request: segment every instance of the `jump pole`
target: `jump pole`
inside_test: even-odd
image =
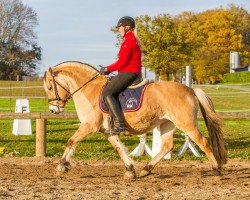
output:
[[[192,142],[188,136],[184,133],[181,134],[185,136],[185,141],[183,145],[181,147],[178,152],[178,156],[182,156],[186,151],[189,148],[193,154],[197,157],[201,157],[201,155]],[[185,75],[186,86],[191,87],[192,87],[192,67],[190,66],[186,66],[186,77]]]

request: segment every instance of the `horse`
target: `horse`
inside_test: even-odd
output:
[[[156,83],[150,83],[146,88],[144,94],[144,99],[140,109],[135,112],[128,112],[124,113],[126,128],[125,135],[137,134],[142,134],[150,131],[156,127],[160,128],[162,143],[160,152],[146,164],[140,172],[138,177],[143,177],[149,175],[157,164],[166,154],[174,148],[173,135],[177,128],[188,135],[199,147],[206,155],[212,165],[212,169],[216,172],[221,172],[223,166],[227,161],[222,128],[222,120],[219,115],[215,112],[213,104],[210,98],[203,90],[190,88],[180,83],[168,81],[163,81]],[[136,178],[135,165],[133,159],[129,157],[128,151],[121,141],[119,135],[111,135],[103,132],[109,128],[109,115],[101,111],[99,107],[99,96],[100,92],[107,81],[107,77],[100,75],[98,70],[88,64],[77,62],[65,62],[47,70],[44,75],[43,84],[48,97],[50,112],[57,114],[62,113],[68,100],[72,98],[75,105],[77,115],[80,121],[80,125],[78,129],[68,141],[64,152],[56,169],[61,172],[66,172],[69,170],[70,160],[76,148],[77,144],[81,141],[88,135],[95,132],[102,132],[118,153],[125,166],[124,178],[131,180]],[[198,110],[199,106],[208,131],[210,142],[202,135],[198,128],[197,121]]]

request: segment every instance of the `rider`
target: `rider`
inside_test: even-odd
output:
[[[103,96],[104,100],[108,107],[110,113],[113,118],[114,125],[112,130],[108,130],[107,132],[115,133],[119,133],[125,131],[125,124],[123,115],[120,104],[118,99],[119,93],[123,92],[129,85],[131,85],[141,72],[142,68],[141,59],[142,54],[138,39],[137,38],[135,26],[135,22],[133,18],[128,16],[126,16],[121,18],[118,22],[117,27],[120,34],[123,39],[124,39],[121,45],[118,56],[118,60],[114,63],[106,67],[101,67],[100,74],[104,75],[108,75],[111,71],[118,71],[118,74],[111,79],[111,80],[106,86],[103,91]]]

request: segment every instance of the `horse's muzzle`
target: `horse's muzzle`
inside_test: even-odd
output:
[[[64,108],[59,106],[60,105],[50,105],[49,108],[51,113],[58,114],[64,112]]]

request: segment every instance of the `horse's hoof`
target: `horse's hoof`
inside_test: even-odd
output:
[[[139,175],[140,177],[144,177],[150,174],[151,172],[147,170],[145,170],[145,169],[141,171]]]
[[[214,169],[213,171],[213,175],[216,176],[221,176],[222,174],[222,170],[220,169]]]
[[[64,173],[68,172],[70,166],[68,162],[63,164],[58,164],[57,168],[56,168],[58,172],[60,172]]]
[[[220,166],[215,166],[211,168],[213,169],[213,175],[216,176],[221,176],[222,174],[222,167]]]
[[[132,180],[136,179],[136,175],[135,172],[130,171],[126,171],[124,175],[124,179],[127,180]]]

